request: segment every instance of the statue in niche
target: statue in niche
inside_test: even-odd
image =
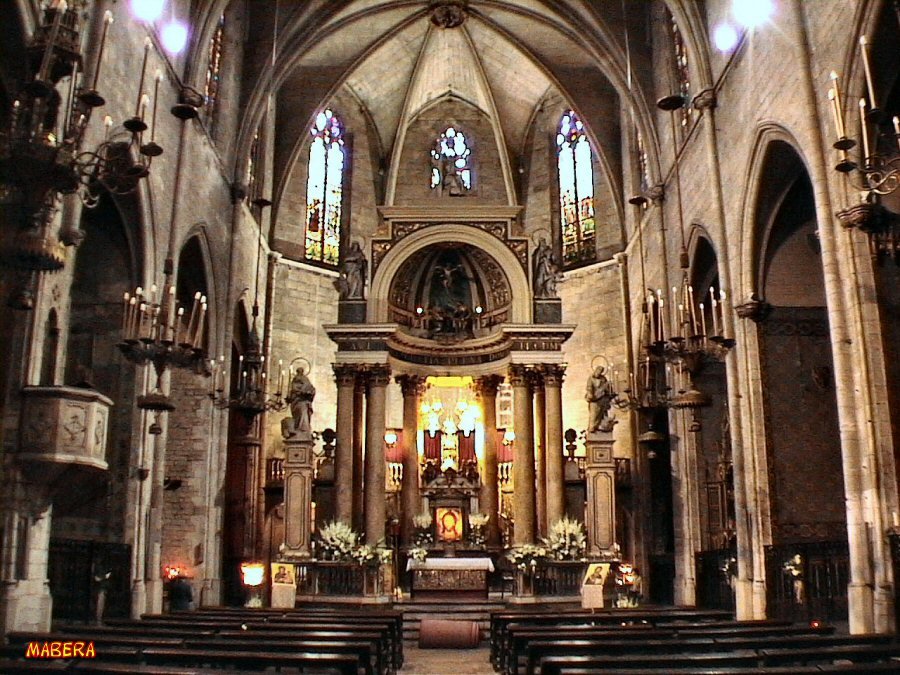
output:
[[[608,417],[615,394],[612,386],[605,374],[605,367],[597,366],[587,380],[585,399],[588,403],[589,413],[587,433],[611,432],[616,420]]]
[[[539,242],[533,256],[533,289],[534,297],[544,299],[557,297],[557,291],[556,287],[559,274],[559,268],[552,250],[546,239],[542,237]]]
[[[341,262],[341,276],[335,283],[341,300],[364,299],[364,295],[367,272],[367,260],[359,242],[354,241],[350,245]]]
[[[313,413],[312,405],[316,392],[315,388],[308,378],[305,370],[301,367],[293,377],[287,399],[290,406],[291,416],[282,420],[282,433],[285,439],[312,440],[311,418]]]

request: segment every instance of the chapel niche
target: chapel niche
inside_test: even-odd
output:
[[[402,264],[391,284],[389,296],[391,317],[406,333],[439,342],[457,342],[489,335],[499,325],[508,321],[511,302],[510,285],[505,273],[494,258],[473,245],[450,242],[432,245],[415,252]]]

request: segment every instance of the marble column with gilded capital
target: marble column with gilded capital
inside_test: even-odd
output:
[[[401,526],[401,545],[412,545],[413,519],[421,509],[421,499],[419,487],[419,465],[417,441],[419,401],[425,388],[425,377],[409,374],[396,376],[395,380],[400,384],[403,398],[403,475],[401,489],[402,519]]]
[[[546,450],[545,454],[546,468],[546,515],[549,528],[565,515],[565,495],[563,441],[562,404],[561,388],[566,366],[554,364],[542,366],[545,397]]]
[[[489,548],[499,547],[501,543],[499,523],[498,445],[496,409],[497,390],[504,377],[500,375],[488,375],[477,378],[475,385],[482,407],[485,432],[484,441],[484,455],[481,471],[481,486],[479,496],[479,510],[489,517],[487,526],[486,543]]]
[[[353,442],[354,436],[354,425],[358,423],[354,415],[354,392],[359,367],[351,364],[334,364],[333,368],[337,389],[335,468],[335,519],[352,526],[353,516],[354,471],[359,472],[360,468],[354,466]]]
[[[529,366],[514,364],[509,367],[509,379],[513,392],[513,398],[515,434],[513,468],[514,497],[513,504],[514,529],[513,534],[513,546],[520,546],[534,543],[535,531],[535,484],[533,401]]]
[[[390,368],[386,363],[367,366],[366,391],[366,440],[364,490],[364,506],[365,542],[373,546],[385,540],[386,498],[384,443],[386,402],[386,388],[390,381]]]

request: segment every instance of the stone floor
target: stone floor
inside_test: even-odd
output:
[[[476,649],[421,649],[412,645],[404,645],[404,664],[399,672],[414,675],[491,675],[494,673],[490,663],[489,651],[487,647]]]

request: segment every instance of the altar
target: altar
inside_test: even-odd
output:
[[[495,570],[491,558],[480,557],[478,558],[436,558],[419,561],[411,559],[407,561],[407,571],[412,571],[411,597],[415,599],[486,599],[488,595],[488,574]]]

